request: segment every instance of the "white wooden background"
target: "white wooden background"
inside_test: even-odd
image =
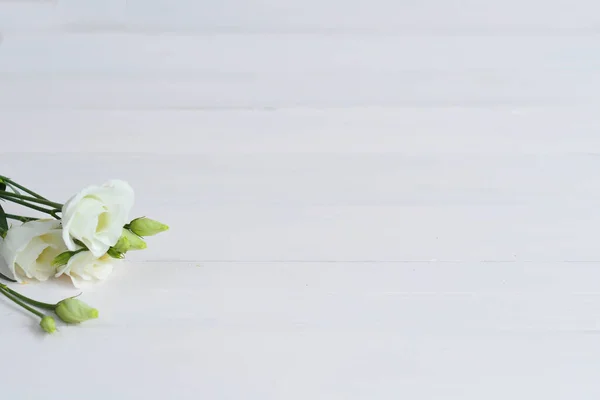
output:
[[[600,390],[600,5],[591,0],[395,0],[103,0],[0,0],[0,171],[61,201],[85,185],[113,178],[127,179],[137,191],[136,212],[170,223],[171,232],[149,240],[150,249],[136,253],[104,283],[84,292],[84,299],[101,309],[101,319],[78,327],[60,326],[58,336],[40,335],[35,320],[6,303],[0,304],[0,385],[3,397],[14,399],[148,398],[207,399],[598,399]],[[78,293],[64,284],[24,286],[22,292],[50,300]]]

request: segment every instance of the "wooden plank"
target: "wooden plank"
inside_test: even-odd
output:
[[[0,109],[0,137],[10,138],[1,151],[10,153],[81,152],[104,153],[159,153],[166,156],[199,154],[204,155],[259,154],[352,155],[364,153],[381,153],[385,158],[396,154],[410,156],[454,156],[457,160],[464,155],[482,158],[488,155],[512,157],[546,155],[589,158],[600,152],[599,121],[595,104],[567,107],[447,107],[435,108],[357,107],[324,109],[302,108],[271,110],[250,109],[242,110],[138,110]]]
[[[600,46],[594,36],[574,37],[498,37],[423,37],[409,38],[386,35],[361,38],[343,35],[325,36],[298,35],[292,36],[263,35],[150,36],[118,33],[98,34],[41,34],[6,36],[2,46],[4,61],[0,67],[0,105],[6,109],[184,109],[247,109],[374,107],[548,107],[596,104],[600,82],[595,71]]]
[[[343,154],[330,153],[176,154],[96,154],[92,153],[24,154],[5,154],[0,164],[7,174],[31,183],[53,198],[64,199],[91,182],[101,182],[116,177],[129,180],[137,191],[137,213],[169,221],[175,233],[152,240],[153,246],[139,257],[166,260],[272,260],[287,261],[438,260],[507,261],[522,260],[587,261],[600,260],[600,251],[593,233],[600,222],[596,211],[600,187],[596,175],[600,160],[596,155],[542,154],[449,154],[365,153]],[[48,176],[43,172],[48,165],[52,166]],[[69,178],[53,180],[52,176]]]
[[[596,265],[568,264],[508,264],[483,267],[480,263],[438,264],[257,264],[134,263],[119,270],[105,285],[86,292],[86,299],[102,307],[99,321],[79,327],[62,327],[58,337],[33,340],[28,318],[15,312],[5,316],[0,333],[10,343],[28,343],[27,349],[9,345],[4,351],[15,367],[2,369],[4,379],[13,384],[6,389],[18,398],[37,397],[56,387],[49,398],[61,398],[56,378],[41,373],[34,386],[20,370],[36,371],[69,362],[74,346],[87,349],[76,354],[81,366],[71,372],[71,388],[80,388],[78,380],[101,365],[111,365],[112,377],[108,380],[92,374],[85,384],[96,386],[89,398],[152,396],[174,396],[185,399],[197,398],[198,392],[215,399],[235,398],[268,399],[332,398],[336,399],[395,398],[401,394],[416,399],[447,398],[473,399],[539,395],[549,399],[564,399],[574,394],[583,397],[600,393],[593,367],[599,355],[597,314],[600,309]],[[40,352],[48,356],[32,367],[24,355]],[[43,289],[44,294],[62,292],[51,285]],[[26,294],[42,293],[40,288],[27,287]]]

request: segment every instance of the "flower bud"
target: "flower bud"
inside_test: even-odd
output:
[[[111,258],[118,259],[123,259],[125,258],[125,254],[117,250],[113,247],[110,247],[107,252],[106,255],[110,256]]]
[[[43,330],[48,333],[54,333],[56,330],[55,320],[50,316],[44,316],[41,320],[40,325]]]
[[[145,241],[139,236],[127,229],[123,229],[122,237],[128,238],[127,239],[129,243],[129,249],[127,250],[142,250],[147,248],[147,245]]]
[[[97,319],[99,314],[97,309],[91,307],[85,303],[74,298],[68,298],[58,303],[55,312],[62,321],[74,324],[83,322],[90,319]]]
[[[129,229],[134,233],[142,237],[148,236],[152,236],[167,230],[170,228],[168,226],[159,222],[145,217],[141,217],[133,220],[129,225]]]
[[[112,246],[117,252],[122,253],[126,253],[130,248],[130,243],[127,237],[122,235],[114,246]]]

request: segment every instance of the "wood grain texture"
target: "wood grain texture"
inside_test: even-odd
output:
[[[79,327],[61,326],[57,337],[43,337],[30,317],[3,302],[0,335],[9,346],[2,355],[12,363],[0,367],[0,382],[9,398],[90,399],[156,397],[227,399],[566,399],[597,399],[600,392],[595,366],[598,362],[599,268],[600,141],[599,6],[592,1],[389,1],[326,1],[61,0],[53,2],[0,1],[0,170],[60,201],[86,185],[114,178],[127,179],[136,190],[135,212],[170,223],[170,233],[149,239],[149,250],[135,253],[104,283],[85,290],[84,298],[101,309],[101,319]],[[66,283],[24,286],[22,292],[50,300],[76,294]]]

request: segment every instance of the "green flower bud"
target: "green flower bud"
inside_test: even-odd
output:
[[[43,330],[48,333],[54,333],[56,330],[55,320],[50,316],[44,316],[41,320],[40,325]]]
[[[130,249],[130,245],[129,241],[127,237],[122,235],[114,246],[112,246],[117,252],[121,253],[125,253]]]
[[[121,252],[120,252],[113,247],[110,247],[107,252],[106,254],[111,257],[117,259],[123,259],[125,258],[125,254]]]
[[[148,236],[152,236],[167,230],[170,228],[168,226],[159,222],[145,217],[141,217],[133,220],[129,225],[129,229],[134,233],[142,237]]]
[[[145,241],[140,237],[129,230],[127,229],[123,229],[122,237],[128,238],[127,239],[129,243],[129,250],[133,251],[134,250],[142,250],[147,248],[147,245]]]
[[[97,309],[91,307],[85,303],[74,298],[68,298],[58,303],[55,312],[62,321],[73,324],[80,323],[90,319],[94,319],[98,318],[99,313]]]

